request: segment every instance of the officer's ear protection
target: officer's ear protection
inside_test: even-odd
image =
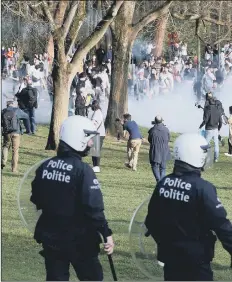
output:
[[[95,135],[99,133],[96,131],[94,131],[84,130],[85,136],[88,137],[91,135]]]
[[[204,152],[205,153],[209,152],[208,151],[211,147],[211,146],[209,143],[208,145],[202,146],[201,147],[201,148]]]

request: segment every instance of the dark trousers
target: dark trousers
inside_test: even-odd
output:
[[[151,164],[152,171],[157,182],[158,182],[164,177],[165,177],[166,172],[166,168],[163,164],[159,164],[159,163],[154,162],[152,163]]]
[[[46,281],[69,281],[70,274],[69,271],[70,264],[72,265],[75,271],[79,281],[103,281],[103,272],[102,267],[97,256],[95,257],[84,257],[77,253],[75,257],[72,253],[72,257],[68,257],[67,254],[57,251],[55,251],[49,248],[44,248],[43,255],[45,260],[46,276]]]
[[[26,128],[27,133],[35,133],[36,129],[35,116],[35,108],[26,108],[28,109],[23,109],[24,112],[28,114],[29,118],[29,120],[23,120],[25,128]]]
[[[213,273],[211,269],[210,263],[203,263],[205,264],[193,265],[189,265],[185,264],[185,265],[181,264],[177,265],[178,264],[169,265],[171,264],[165,264],[164,269],[164,280],[167,281],[213,281]]]
[[[232,146],[228,138],[228,149],[229,147],[228,152],[230,154],[232,154]]]
[[[93,167],[98,166],[100,166],[100,157],[92,157],[92,159]],[[105,137],[104,136],[100,136],[100,151],[102,149],[103,143]]]

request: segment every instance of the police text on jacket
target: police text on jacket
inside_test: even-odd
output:
[[[52,172],[48,172],[48,170],[44,169],[42,175],[42,179],[47,178],[45,179],[61,182],[70,183],[70,175],[66,172],[72,171],[73,167],[72,165],[68,164],[63,161],[59,160],[57,162],[52,160],[50,160],[47,166],[47,168],[52,167],[50,168],[54,168],[54,170]],[[57,170],[55,170],[56,167]]]
[[[189,195],[186,195],[185,192],[190,190],[192,185],[191,184],[184,181],[181,180],[183,179],[175,178],[175,180],[168,178],[166,178],[164,184],[165,185],[169,186],[167,187],[172,187],[176,189],[170,189],[162,187],[159,191],[160,195],[166,198],[172,199],[180,201],[189,202]]]

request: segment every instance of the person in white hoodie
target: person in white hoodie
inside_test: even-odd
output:
[[[225,52],[224,54],[225,50],[223,47],[221,50],[220,56],[219,54],[219,58],[220,68],[223,69],[224,69],[225,63]]]
[[[99,104],[97,100],[94,100],[92,103],[91,110],[93,111],[89,111],[88,116],[88,117],[94,124],[96,128],[100,135],[100,149],[102,148],[106,133],[105,135],[105,133],[104,118]],[[93,169],[94,172],[96,173],[100,173],[100,157],[92,157]]]
[[[45,89],[44,75],[44,71],[42,70],[41,72],[41,68],[40,65],[34,65],[36,66],[32,66],[30,70],[30,74],[32,79],[32,86],[37,89],[39,93],[42,93],[43,89]]]
[[[109,91],[110,87],[109,78],[107,72],[106,73],[107,69],[103,66],[100,66],[99,71],[98,78],[99,76],[102,80],[102,86],[103,94],[101,98],[100,96],[100,102],[101,104],[105,102],[105,97],[108,96]]]

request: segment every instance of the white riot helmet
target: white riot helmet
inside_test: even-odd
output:
[[[99,137],[99,133],[97,132],[95,127],[92,121],[85,117],[84,117],[77,115],[75,116],[71,116],[66,119],[61,126],[60,133],[60,139],[68,145],[73,149],[78,152],[82,152],[86,150],[87,146],[91,147],[90,146],[90,140],[97,136]],[[94,141],[93,139],[92,145],[94,145]]]
[[[210,152],[210,150],[209,152],[210,146],[204,137],[196,133],[185,133],[178,137],[175,141],[173,151],[174,149],[174,159],[188,164],[196,168],[203,168],[205,165]]]

